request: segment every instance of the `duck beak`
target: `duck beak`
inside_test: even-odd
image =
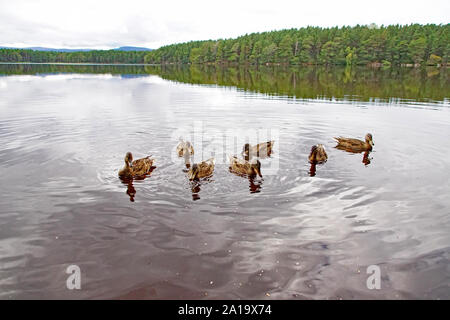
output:
[[[259,168],[255,168],[256,173],[262,178],[262,175]]]
[[[369,142],[371,146],[374,146],[374,142],[372,140]]]

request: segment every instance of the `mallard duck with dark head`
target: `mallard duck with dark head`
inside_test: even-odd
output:
[[[334,137],[338,144],[337,144],[336,148],[347,151],[351,152],[358,153],[366,151],[371,151],[374,145],[372,135],[373,134],[367,133],[365,137],[365,141],[364,141],[357,139],[352,138]]]
[[[125,165],[119,172],[119,178],[133,178],[143,176],[151,172],[153,165],[155,160],[149,156],[139,159],[133,161],[133,156],[131,152],[127,152],[124,159]]]

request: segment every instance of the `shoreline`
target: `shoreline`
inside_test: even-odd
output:
[[[54,62],[0,62],[0,65],[68,65],[93,66],[97,65],[106,66],[156,66],[160,64],[147,64],[137,63],[133,64],[117,63],[74,63]]]
[[[288,64],[270,63],[253,65],[245,64],[222,64],[210,63],[194,64],[190,63],[186,64],[182,63],[158,63],[160,64],[133,63],[83,63],[48,62],[0,62],[0,65],[50,65],[73,66],[162,66],[203,66],[230,67],[247,68],[251,67],[255,68],[264,67],[280,67],[284,68],[289,67],[289,68],[296,67],[327,67],[325,68],[334,67],[347,67],[349,66],[338,64]],[[415,68],[413,69],[422,68],[450,68],[450,64],[432,65],[423,65],[405,64],[392,66],[386,66],[375,64],[370,64],[368,65],[353,65],[351,68],[363,67],[376,69],[391,68]]]

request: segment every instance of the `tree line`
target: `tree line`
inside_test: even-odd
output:
[[[361,65],[443,65],[449,64],[450,52],[450,24],[440,25],[433,24],[421,25],[417,24],[380,26],[373,25],[363,25],[327,28],[311,27],[248,34],[234,39],[195,41],[164,46],[154,51],[134,51],[100,50],[69,52],[43,51],[18,49],[0,49],[0,62],[102,63],[190,64],[257,65]]]
[[[380,26],[373,25],[359,25],[352,27],[335,27],[331,28],[311,27],[249,34],[233,39],[226,39],[189,42],[164,46],[158,49],[147,53],[145,57],[145,63],[166,64],[222,64],[231,65],[240,64],[257,65],[270,64],[299,65],[303,64],[314,65],[414,65],[440,65],[448,63],[450,55],[450,24],[440,25],[433,24],[421,25],[417,24]]]
[[[68,52],[46,51],[42,51],[26,49],[0,49],[0,62],[22,62],[45,63],[98,63],[111,64],[124,63],[135,64],[144,63],[144,58],[147,52],[145,51],[130,51],[108,50],[100,50],[82,51]]]

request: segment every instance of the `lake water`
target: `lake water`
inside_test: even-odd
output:
[[[0,65],[0,276],[0,298],[89,299],[117,298],[160,299],[373,299],[450,299],[450,109],[448,73],[445,69],[301,69],[262,68],[258,70],[143,66],[90,66]],[[225,155],[240,152],[245,138],[253,144],[271,138],[276,141],[273,156],[261,160],[263,178],[250,179],[229,173]],[[183,162],[174,155],[179,136],[190,139],[196,148],[195,161],[216,156],[215,172],[211,178],[195,183],[188,182]],[[156,167],[147,179],[124,183],[117,176],[127,150],[133,152],[135,158],[151,154],[156,158]],[[367,132],[372,133],[375,146],[363,163],[363,154],[352,154],[336,149],[332,137],[340,135],[362,139]],[[329,158],[312,176],[307,157],[312,144],[324,144]],[[75,264],[81,269],[81,290],[68,290],[66,268]],[[368,290],[367,267],[377,265],[381,273],[381,289]]]

